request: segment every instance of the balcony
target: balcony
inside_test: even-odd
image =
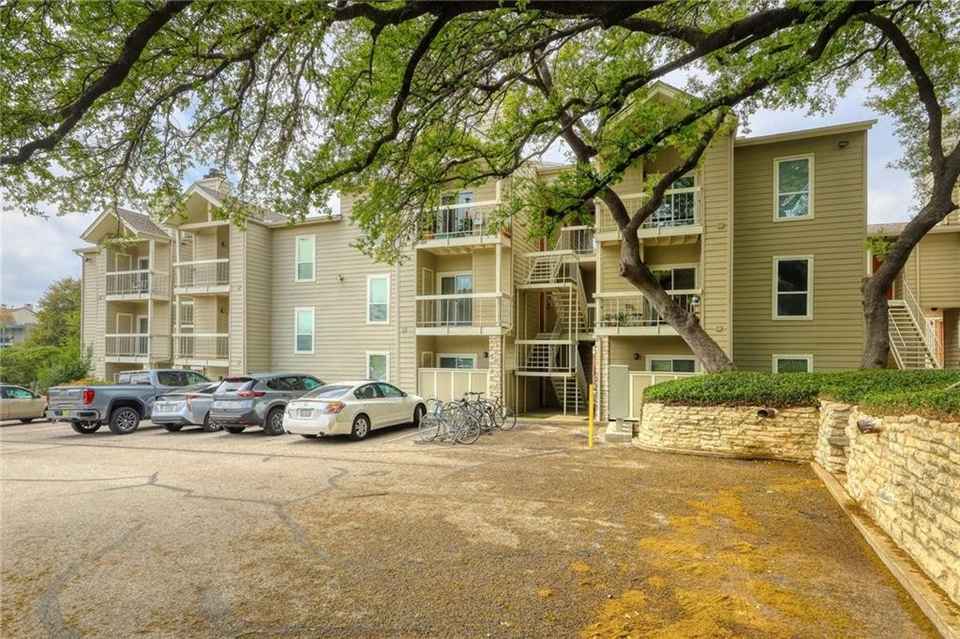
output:
[[[169,298],[170,292],[168,275],[158,272],[142,269],[144,270],[115,271],[106,273],[106,301],[114,301],[147,299],[152,297]]]
[[[176,280],[175,287],[175,293],[192,295],[213,294],[225,293],[229,291],[230,267],[229,258],[221,258],[186,262],[181,262],[174,264]]]
[[[589,226],[568,226],[560,228],[560,234],[555,247],[556,251],[571,251],[579,257],[591,257],[595,255],[595,248],[594,244],[595,234],[594,228]]]
[[[471,293],[467,294],[435,295],[421,295],[416,297],[417,318],[416,329],[417,335],[503,335],[512,327],[512,300],[509,295],[502,293]]]
[[[703,233],[698,202],[699,190],[696,186],[686,189],[668,190],[661,205],[643,223],[637,233],[640,238],[647,238],[697,236]],[[620,230],[609,210],[602,202],[597,202],[597,229],[598,239],[606,241],[620,239]],[[633,213],[642,207],[648,196],[641,194],[620,196],[628,212]]]
[[[637,336],[678,335],[675,329],[667,323],[646,297],[636,292],[608,292],[595,294],[597,305],[595,331],[596,335],[624,335]],[[670,295],[681,307],[693,310],[699,317],[699,309],[702,303],[702,297],[699,291],[671,291]]]
[[[170,357],[170,337],[144,334],[106,334],[105,339],[105,353],[106,361],[112,363],[145,363],[169,361]]]
[[[225,367],[229,365],[229,334],[221,334],[177,333],[173,337],[175,363],[179,365],[210,366],[221,366]]]
[[[496,213],[499,207],[499,202],[457,204],[440,207],[430,214],[420,230],[417,248],[429,249],[440,254],[462,251],[467,247],[500,243],[510,245],[509,233],[501,231]]]

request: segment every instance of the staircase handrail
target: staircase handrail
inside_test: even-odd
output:
[[[898,340],[890,339],[891,351],[894,357],[894,359],[899,369],[905,369],[903,359],[899,351]],[[895,330],[901,343],[906,347],[906,342],[895,320],[893,313],[888,309],[888,326],[893,328],[887,331],[892,334],[892,330]]]
[[[927,318],[923,313],[919,303],[912,290],[904,277],[902,284],[903,299],[908,310],[918,330],[930,356],[936,367],[943,368],[943,363],[940,359],[940,355],[943,351],[939,334],[933,330]]]

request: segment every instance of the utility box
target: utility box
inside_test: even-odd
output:
[[[630,382],[629,373],[629,367],[622,365],[610,365],[608,372],[608,395],[607,399],[608,407],[608,420],[612,421],[620,419],[628,419],[630,410],[629,401],[630,392],[629,386]]]

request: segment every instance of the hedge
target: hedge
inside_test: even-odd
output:
[[[936,419],[960,420],[960,386],[952,388],[941,388],[899,391],[873,392],[865,394],[858,404],[866,411],[880,415],[889,414],[917,414]]]
[[[666,382],[644,389],[644,400],[668,404],[744,406],[757,405],[778,407],[799,406],[816,406],[821,398],[829,398],[846,403],[859,404],[868,396],[879,405],[897,406],[901,409],[926,406],[943,414],[960,414],[960,406],[955,396],[960,396],[960,388],[945,390],[948,386],[960,382],[960,371],[927,370],[909,371],[883,369],[824,373],[803,373],[781,374],[750,372],[734,372],[704,375]]]

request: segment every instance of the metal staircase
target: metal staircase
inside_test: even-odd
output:
[[[943,348],[938,331],[934,328],[933,323],[924,316],[918,302],[907,284],[904,281],[901,287],[903,292],[902,299],[888,299],[888,309],[889,325],[888,332],[891,352],[898,367],[902,369],[932,369],[943,368]]]

